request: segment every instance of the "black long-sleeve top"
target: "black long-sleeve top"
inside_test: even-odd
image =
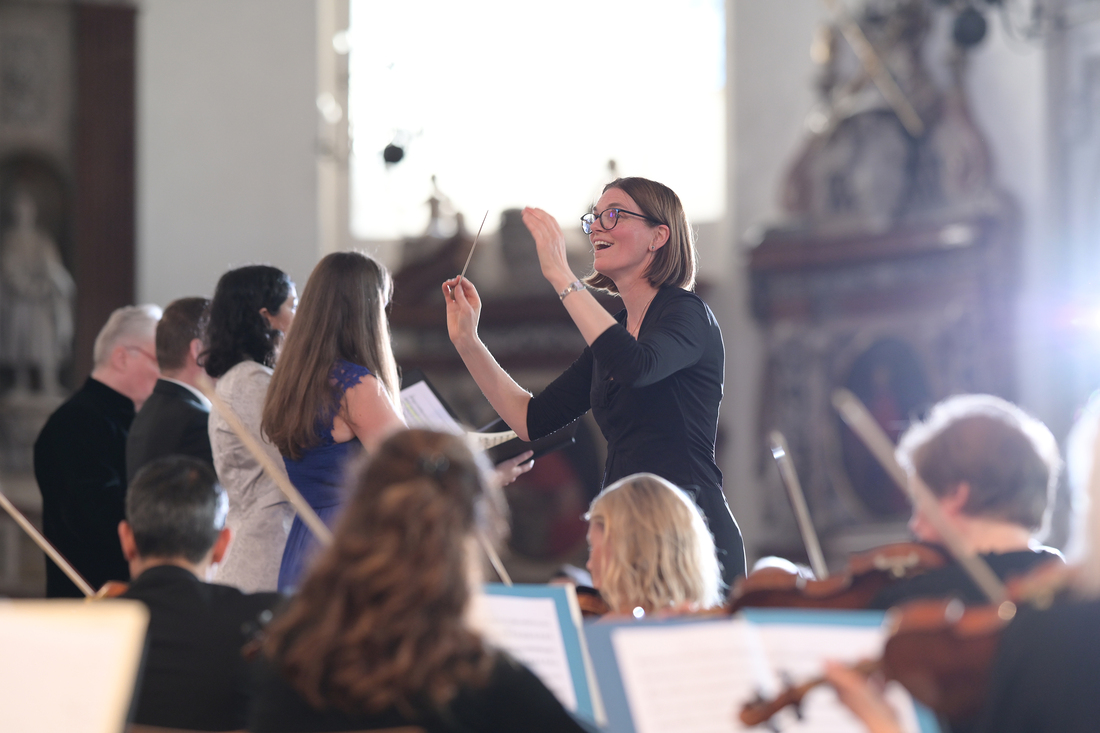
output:
[[[51,415],[34,444],[34,471],[43,499],[44,534],[95,590],[109,580],[129,580],[129,566],[122,553],[117,528],[123,518],[127,484],[125,453],[128,432],[135,415],[134,404],[129,398],[89,376],[81,389]],[[46,559],[47,597],[83,597],[82,593],[53,561]]]
[[[695,294],[676,287],[659,289],[645,315],[636,341],[625,328],[626,310],[615,315],[619,324],[604,331],[567,370],[528,403],[527,426],[531,441],[559,429],[591,410],[609,445],[604,477],[605,485],[637,472],[652,472],[680,486],[688,485],[721,487],[722,475],[715,462],[714,454],[719,408],[723,392],[724,348],[720,328],[710,308]]]

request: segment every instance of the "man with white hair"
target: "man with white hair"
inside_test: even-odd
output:
[[[136,412],[152,392],[160,373],[155,352],[155,330],[162,313],[155,305],[125,306],[114,311],[96,338],[93,353],[93,371],[80,390],[53,413],[39,435],[34,447],[34,471],[43,499],[44,534],[94,588],[110,580],[128,580],[130,571],[118,543],[117,526],[123,518],[127,478],[125,452],[128,433]],[[51,560],[47,559],[47,597],[81,597],[80,591]]]

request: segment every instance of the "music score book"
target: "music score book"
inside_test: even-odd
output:
[[[483,585],[483,592],[475,595],[471,604],[471,621],[493,645],[507,652],[530,669],[555,695],[567,710],[602,725],[605,718],[582,631],[582,619],[574,588],[570,585],[507,585],[491,583]]]
[[[143,657],[149,613],[142,602],[120,599],[90,603],[83,600],[0,601],[0,729],[25,733],[43,733],[59,731],[80,731],[90,733],[118,733],[124,729],[135,692],[135,685]]]
[[[534,451],[534,458],[575,443],[576,422],[535,441],[523,441],[499,418],[478,432],[469,431],[462,425],[451,408],[421,371],[412,368],[403,375],[400,399],[406,422],[410,428],[419,428],[470,436],[485,450],[493,464],[499,464],[529,450]]]
[[[666,730],[681,733],[713,733],[737,731],[768,731],[767,725],[747,728],[738,719],[742,705],[760,694],[771,698],[789,683],[797,683],[821,675],[823,659],[854,662],[880,656],[885,637],[882,612],[751,609],[732,619],[696,620],[681,618],[654,621],[589,623],[584,627],[611,733],[655,733]],[[790,707],[772,719],[778,730],[787,733],[848,733],[865,729],[852,713],[840,704],[833,689],[824,684],[807,694],[801,707],[802,719]],[[907,733],[940,733],[934,715],[914,702],[901,686],[891,682],[886,693]]]

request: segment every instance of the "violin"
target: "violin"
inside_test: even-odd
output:
[[[893,582],[910,578],[947,565],[948,559],[944,552],[933,545],[911,542],[888,545],[851,556],[848,566],[844,572],[824,580],[815,580],[775,567],[763,568],[738,581],[726,606],[727,613],[733,614],[744,608],[761,607],[848,609],[866,609],[878,592]]]
[[[950,721],[966,720],[978,714],[985,700],[992,664],[999,645],[1001,633],[1016,614],[1016,606],[1013,602],[968,608],[957,600],[921,600],[908,603],[891,610],[886,618],[890,632],[880,659],[860,661],[852,667],[865,674],[876,672],[903,685],[914,698]],[[744,704],[739,717],[746,726],[760,725],[787,706],[798,705],[809,691],[827,682],[823,676],[788,688],[771,700],[757,699]]]
[[[610,607],[597,589],[588,586],[578,585],[575,589],[577,599],[583,618],[599,618],[611,612]]]
[[[903,685],[915,699],[950,721],[966,720],[978,714],[986,698],[990,674],[1003,631],[1017,614],[1018,604],[1025,604],[1041,610],[1049,608],[1057,600],[1068,598],[1079,574],[1079,568],[1069,566],[1060,560],[1053,560],[1007,582],[1010,601],[990,605],[966,607],[957,599],[912,601],[890,610],[887,615],[888,636],[881,659],[861,661],[851,667],[865,674],[876,672]],[[797,706],[808,692],[828,680],[818,677],[788,688],[771,700],[754,699],[743,707],[740,718],[747,726],[760,725],[786,706]]]

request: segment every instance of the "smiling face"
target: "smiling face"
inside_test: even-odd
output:
[[[643,277],[657,249],[664,245],[668,237],[668,228],[662,225],[654,225],[645,219],[625,213],[619,216],[617,224],[610,230],[605,230],[599,221],[593,224],[589,238],[594,250],[594,270],[610,278],[621,288],[627,280]],[[621,189],[611,188],[602,195],[595,207],[595,212],[602,212],[609,208],[620,208],[627,212],[644,213],[633,199]]]

